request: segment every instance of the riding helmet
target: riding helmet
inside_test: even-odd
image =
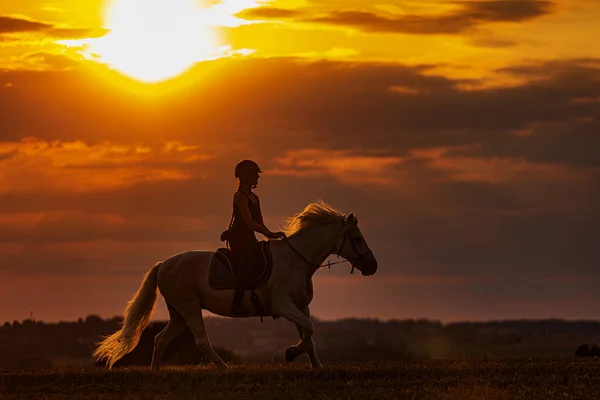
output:
[[[263,172],[260,168],[257,163],[251,160],[243,160],[236,165],[235,170],[235,178],[241,178],[241,177],[256,173],[261,173]]]

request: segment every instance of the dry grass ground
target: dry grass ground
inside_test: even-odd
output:
[[[514,399],[600,399],[600,361],[596,359],[565,359],[561,360],[445,361],[410,361],[399,363],[359,364],[329,364],[321,371],[311,371],[305,362],[286,365],[235,365],[228,371],[219,371],[212,367],[169,367],[159,372],[153,372],[145,368],[116,369],[111,371],[100,369],[67,369],[0,372],[0,398],[7,399],[267,399]]]

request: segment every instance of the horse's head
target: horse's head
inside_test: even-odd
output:
[[[340,256],[346,259],[351,263],[352,267],[358,269],[365,276],[369,276],[375,274],[378,268],[378,264],[371,249],[369,247],[359,227],[357,218],[353,214],[349,214],[346,218],[344,227],[336,243],[336,253]]]

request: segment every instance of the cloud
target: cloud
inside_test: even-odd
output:
[[[60,54],[55,54],[47,52],[36,52],[25,54],[12,62],[12,64],[6,66],[12,69],[40,71],[49,70],[55,71],[68,70],[80,66],[81,63],[66,55]]]
[[[36,32],[49,29],[53,26],[48,24],[17,17],[4,16],[0,16],[0,34],[10,33],[31,32]]]
[[[341,182],[353,185],[371,184],[380,185],[387,185],[396,183],[385,172],[402,162],[402,158],[393,156],[362,154],[358,152],[340,151],[330,151],[319,149],[301,149],[303,150],[289,152],[281,157],[275,158],[276,167],[272,173],[287,176],[302,176],[330,174],[338,178]]]
[[[251,8],[244,10],[237,15],[244,18],[249,19],[259,18],[270,19],[292,19],[297,18],[302,16],[302,12],[299,10],[276,8],[277,7],[260,6],[262,7]]]
[[[28,19],[23,17],[5,16],[0,15],[0,40],[5,41],[11,41],[22,40],[23,35],[42,35],[45,37],[60,39],[71,39],[94,38],[104,36],[108,31],[102,28],[93,29],[77,28],[64,28],[50,23]]]
[[[561,79],[575,79],[579,81],[588,80],[598,84],[597,70],[600,68],[600,59],[592,58],[578,58],[580,59],[562,60],[538,61],[532,61],[504,67],[498,69],[496,71],[533,80],[543,80],[550,84],[552,80]],[[581,83],[575,81],[572,83]]]
[[[467,150],[459,150],[453,151],[454,154],[475,157],[521,158],[536,162],[547,163],[564,163],[572,166],[587,167],[600,167],[600,158],[595,150],[600,146],[600,123],[596,120],[584,120],[582,121],[566,121],[565,123],[549,126],[531,127],[526,134],[518,135],[505,135],[491,138],[480,145]]]
[[[506,48],[516,46],[520,44],[515,41],[508,40],[495,38],[482,37],[480,38],[474,38],[469,42],[473,45],[478,47],[493,48]]]
[[[465,8],[462,12],[456,13],[466,15],[470,18],[480,21],[501,22],[513,21],[514,22],[524,21],[548,14],[553,7],[553,3],[549,1],[535,0],[494,0],[490,1],[480,1],[463,3]]]
[[[94,145],[89,145],[82,141],[67,142],[55,140],[51,142],[28,137],[18,142],[0,142],[0,162],[3,167],[0,171],[0,178],[5,184],[3,190],[9,193],[29,192],[33,190],[41,190],[73,192],[95,192],[122,186],[129,186],[142,182],[169,180],[190,179],[197,176],[195,170],[215,156],[197,146],[188,146],[176,141],[167,141],[157,148],[140,145],[126,145],[107,142]]]
[[[537,0],[493,0],[485,1],[458,2],[459,8],[451,12],[438,15],[419,15],[380,13],[358,10],[330,10],[325,12],[315,11],[307,9],[301,10],[284,9],[266,6],[244,10],[236,16],[247,19],[284,20],[301,23],[322,24],[355,28],[365,32],[380,33],[397,33],[423,35],[436,34],[460,34],[484,24],[500,22],[523,22],[549,14],[553,8],[553,2]]]
[[[105,35],[110,31],[107,29],[99,28],[95,29],[83,28],[54,28],[44,31],[47,35],[57,39],[77,39],[94,38],[98,38]]]
[[[598,160],[585,144],[597,141],[598,108],[596,102],[576,100],[597,98],[600,94],[599,69],[590,62],[539,63],[535,65],[501,69],[496,73],[519,79],[523,83],[504,87],[462,90],[463,81],[432,74],[430,66],[409,67],[395,64],[329,62],[310,62],[288,59],[232,60],[203,63],[189,74],[212,77],[190,84],[185,96],[171,96],[149,102],[146,97],[104,84],[90,85],[90,76],[84,71],[36,73],[12,72],[3,74],[0,79],[13,85],[0,91],[0,104],[5,111],[3,140],[17,140],[34,132],[39,139],[81,140],[83,126],[86,140],[91,144],[103,140],[129,140],[141,134],[149,144],[168,133],[174,140],[195,144],[200,137],[205,148],[223,148],[225,143],[241,152],[249,147],[262,154],[282,153],[296,149],[314,148],[347,151],[358,149],[381,150],[394,157],[401,157],[416,149],[448,148],[458,154],[490,157],[521,158],[531,162],[558,163],[575,166],[598,166]],[[47,112],[49,103],[56,112]]]

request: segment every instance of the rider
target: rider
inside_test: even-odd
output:
[[[233,264],[236,284],[232,307],[232,315],[245,315],[245,311],[242,303],[245,291],[245,272],[254,260],[257,242],[255,232],[259,232],[269,239],[285,238],[285,234],[281,232],[272,232],[264,224],[258,196],[251,190],[257,187],[259,175],[262,171],[255,161],[245,160],[238,163],[235,168],[235,177],[239,179],[239,186],[234,196],[232,221],[228,233],[227,238],[234,260]]]

